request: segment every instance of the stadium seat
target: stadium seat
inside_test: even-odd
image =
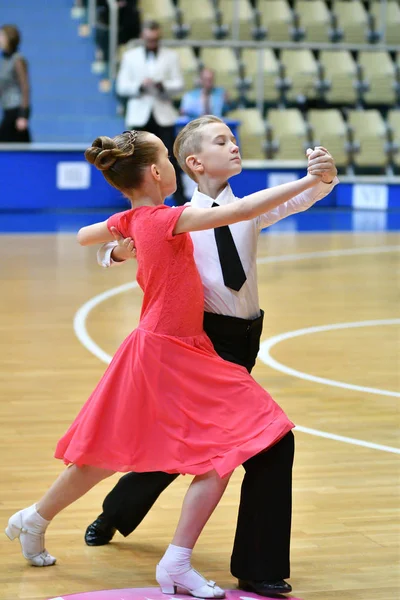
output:
[[[291,81],[292,85],[287,94],[287,99],[293,102],[297,101],[300,97],[311,98],[315,98],[316,94],[315,84],[318,77],[318,68],[317,63],[311,50],[305,49],[297,50],[282,50],[281,55],[281,60],[285,68],[285,74]]]
[[[368,38],[368,14],[364,6],[360,0],[353,0],[349,1],[343,0],[334,0],[332,9],[338,20],[339,27],[343,30],[344,36],[343,41],[346,43],[366,43]]]
[[[400,45],[400,7],[397,0],[388,0],[387,5],[385,24],[386,31],[385,36],[385,44]],[[382,30],[382,2],[373,1],[369,11],[375,19],[376,29],[380,31]]]
[[[388,53],[384,51],[373,51],[369,52],[359,52],[358,61],[363,69],[364,77],[369,83],[369,90],[364,93],[364,99],[367,104],[378,104],[393,105],[395,102],[395,90],[394,86],[395,78],[395,66]]]
[[[295,9],[300,18],[300,25],[305,29],[305,40],[309,42],[329,42],[330,38],[329,33],[331,17],[325,2],[322,0],[298,0],[295,5]]]
[[[189,90],[193,88],[196,83],[198,77],[199,69],[199,65],[196,57],[191,47],[187,46],[180,46],[176,47],[170,47],[179,55],[179,61],[182,73],[184,80],[184,90]],[[179,98],[183,95],[181,92],[174,97]]]
[[[305,159],[305,152],[307,144],[307,127],[300,111],[294,107],[290,109],[272,109],[268,111],[267,121],[269,126],[272,128],[274,140],[278,141],[279,145],[278,151],[274,157],[281,160],[298,160]]]
[[[254,21],[254,13],[249,0],[239,0],[239,40],[251,40],[253,37],[252,33],[255,24]],[[233,21],[235,14],[234,0],[218,0],[217,4],[218,8],[221,12],[222,18],[222,24],[229,26],[229,36],[234,37],[235,28],[233,25]]]
[[[393,142],[398,146],[398,151],[395,155],[394,160],[395,165],[400,169],[400,109],[391,109],[388,114],[388,123],[393,131]]]
[[[224,87],[229,94],[233,96],[237,96],[237,87],[239,75],[239,66],[235,51],[231,48],[226,47],[222,48],[204,47],[201,52],[201,63],[205,66],[214,69],[216,73],[219,86]]]
[[[255,108],[250,108],[246,109],[240,109],[230,112],[227,117],[231,119],[240,121],[239,134],[241,153],[242,157],[246,160],[251,159],[264,159],[264,152],[263,147],[265,140],[265,124],[259,111]]]
[[[341,112],[337,109],[329,109],[321,110],[313,109],[308,112],[308,121],[312,127],[313,145],[321,145],[328,149],[333,156],[338,167],[345,167],[347,164],[347,153],[346,149],[347,137],[347,128]]]
[[[158,21],[162,27],[164,38],[169,39],[175,37],[175,27],[177,24],[175,7],[172,0],[141,0],[139,5],[142,15],[142,20],[152,19]]]
[[[275,84],[279,74],[279,63],[272,49],[268,48],[258,50],[247,48],[242,50],[241,59],[245,69],[245,76],[251,80],[251,86],[246,95],[249,100],[254,101],[257,99],[257,92],[259,83],[258,78],[258,69],[260,58],[259,54],[261,51],[261,63],[263,66],[263,86],[264,100],[268,102],[277,102],[279,94]]]
[[[188,25],[189,27],[188,37],[199,40],[205,40],[213,38],[213,29],[216,23],[215,18],[215,12],[211,0],[203,0],[199,2],[191,0],[180,0],[179,7],[182,12],[182,18],[184,25]]]
[[[356,78],[357,66],[350,53],[346,50],[335,51],[336,50],[329,50],[325,51],[321,51],[319,58],[324,69],[325,75],[325,79],[331,83],[331,87],[326,96],[327,101],[332,104],[354,104],[356,101],[356,91],[353,83]]]
[[[262,26],[267,29],[267,37],[269,41],[291,41],[291,29],[293,26],[293,15],[288,3],[286,0],[258,0],[257,4],[257,8],[260,14]]]
[[[387,163],[387,156],[385,150],[385,146],[387,142],[387,137],[386,126],[381,114],[378,110],[370,109],[372,110],[350,110],[348,116],[348,122],[354,131],[354,139],[360,143],[360,150],[355,156],[355,166],[360,168],[364,171],[375,167],[379,167],[383,170]]]

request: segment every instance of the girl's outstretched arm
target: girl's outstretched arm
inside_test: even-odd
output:
[[[320,181],[320,177],[308,174],[303,178],[251,194],[244,199],[224,206],[212,208],[199,208],[189,207],[183,211],[174,229],[174,234],[178,234],[186,232],[210,229],[246,220],[250,220],[266,212],[274,209],[304,191],[314,186]]]
[[[109,230],[107,226],[107,220],[102,222],[98,223],[84,227],[80,229],[77,235],[77,240],[80,245],[84,246],[91,245],[100,244],[114,240],[113,234]]]

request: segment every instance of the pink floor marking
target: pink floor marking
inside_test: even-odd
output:
[[[174,595],[163,594],[158,588],[150,588],[142,588],[120,589],[86,592],[76,594],[60,596],[50,600],[188,600],[191,596],[178,594]],[[263,600],[268,600],[268,598],[259,596],[256,594],[239,590],[226,590],[226,600],[251,600],[255,599],[259,600],[263,597]],[[292,596],[280,596],[280,598],[290,600],[301,600]],[[269,600],[277,600],[272,598]]]

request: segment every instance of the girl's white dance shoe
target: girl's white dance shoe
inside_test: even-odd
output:
[[[217,586],[215,582],[206,580],[202,575],[192,568],[187,572],[176,575],[172,575],[162,566],[158,563],[156,571],[156,579],[160,586],[162,592],[166,594],[171,594],[182,593],[186,593],[198,598],[224,598],[225,594],[224,590]]]
[[[19,538],[24,558],[32,565],[39,567],[50,566],[56,563],[56,558],[50,555],[46,550],[44,546],[44,535],[49,522],[42,518],[37,512],[35,506],[31,506],[16,513],[10,518],[5,532],[10,541]]]

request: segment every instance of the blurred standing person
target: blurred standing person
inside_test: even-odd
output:
[[[224,88],[215,86],[215,72],[209,68],[205,67],[200,71],[199,86],[194,89],[187,92],[183,95],[180,107],[180,113],[184,116],[194,119],[198,118],[204,115],[213,115],[222,118],[229,109],[228,99],[227,94]]]
[[[140,38],[140,15],[138,7],[138,0],[118,0],[118,45],[122,45],[133,39]],[[99,53],[97,59],[107,62],[109,58],[109,5],[107,0],[97,0],[96,31],[95,35],[97,48]]]
[[[177,53],[160,45],[162,34],[161,27],[157,21],[150,20],[143,23],[142,34],[143,45],[130,49],[123,55],[120,68],[116,82],[116,92],[121,97],[127,99],[125,123],[128,130],[145,130],[155,135],[161,139],[168,150],[177,175],[177,190],[174,195],[175,204],[181,205],[186,202],[183,192],[180,170],[173,154],[173,146],[175,138],[175,124],[178,114],[170,97],[182,90],[184,84]]]
[[[0,103],[3,110],[3,116],[0,126],[0,143],[5,142],[23,143],[31,141],[29,126],[30,102],[30,89],[27,63],[25,59],[18,51],[21,37],[19,31],[14,25],[5,25],[0,28],[0,48],[3,54],[0,64]]]

